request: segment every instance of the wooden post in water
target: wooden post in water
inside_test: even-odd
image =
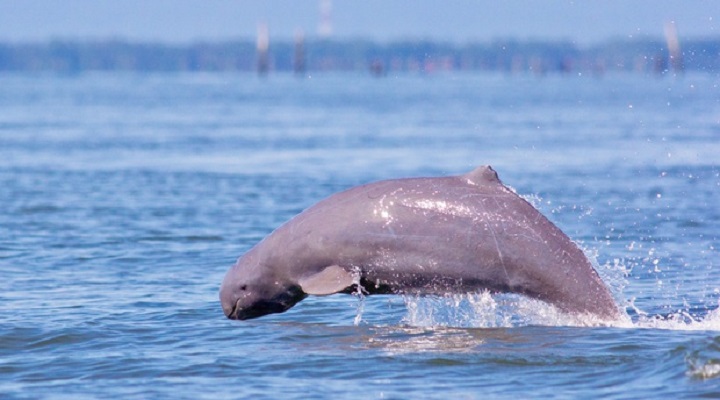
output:
[[[269,70],[269,56],[268,52],[269,48],[269,34],[268,27],[266,23],[258,23],[257,42],[257,70],[259,75],[266,75]]]
[[[682,73],[684,69],[682,54],[678,37],[677,29],[675,21],[669,21],[664,25],[664,30],[669,56],[669,69],[670,67],[674,73]]]
[[[297,30],[295,34],[294,48],[293,63],[293,67],[294,73],[298,76],[302,76],[305,72],[305,60],[304,37],[304,32],[301,30]]]

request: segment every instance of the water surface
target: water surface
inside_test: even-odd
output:
[[[720,276],[718,250],[720,243],[720,79],[710,74],[660,78],[631,75],[534,77],[481,74],[402,75],[376,79],[359,74],[314,75],[306,80],[277,74],[261,80],[251,74],[111,74],[64,75],[0,75],[0,396],[7,398],[428,398],[602,397],[606,398],[703,397],[720,396]],[[629,317],[617,326],[584,326],[545,305],[517,297],[480,295],[447,299],[335,296],[306,299],[288,312],[243,322],[225,320],[216,295],[223,275],[236,258],[293,215],[338,190],[380,179],[465,173],[480,164],[492,164],[504,182],[522,194],[586,250]]]

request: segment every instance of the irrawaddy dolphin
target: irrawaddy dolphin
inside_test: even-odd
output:
[[[518,293],[547,302],[568,313],[589,315],[608,320],[617,319],[620,314],[611,294],[578,246],[530,204],[501,183],[495,171],[489,166],[482,166],[464,175],[433,178],[412,178],[389,180],[359,186],[333,195],[308,208],[277,229],[241,257],[226,274],[220,289],[220,299],[227,318],[243,320],[286,311],[308,295],[327,295],[335,293],[350,293],[360,288],[365,294],[433,294],[472,293],[484,290]]]

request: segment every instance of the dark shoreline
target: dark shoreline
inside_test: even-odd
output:
[[[665,41],[656,37],[642,39],[610,40],[593,45],[581,46],[568,41],[536,41],[502,40],[461,44],[427,41],[401,41],[382,43],[364,40],[322,41],[307,40],[299,46],[291,40],[271,41],[267,54],[267,72],[297,71],[334,71],[367,70],[379,74],[395,71],[419,71],[426,72],[450,70],[529,72],[537,74],[620,71],[655,73],[690,71],[720,72],[720,38],[705,38],[681,40],[681,59],[670,57]],[[46,71],[69,72],[97,71],[257,71],[259,57],[254,40],[244,40],[182,44],[149,43],[120,40],[83,41],[79,40],[56,40],[47,42],[25,43],[0,43],[0,71]]]

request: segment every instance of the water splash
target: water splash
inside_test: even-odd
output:
[[[635,298],[626,296],[625,291],[628,285],[628,277],[632,272],[633,268],[637,266],[624,259],[614,259],[602,265],[597,264],[597,250],[584,248],[582,249],[591,261],[594,267],[610,290],[617,304],[630,311],[625,320],[615,322],[612,326],[628,328],[640,328],[653,329],[697,331],[701,330],[720,331],[720,309],[711,310],[704,314],[691,313],[689,304],[685,304],[679,309],[673,312],[661,314],[653,314],[640,309],[635,303]],[[659,260],[643,259],[653,261],[652,265],[657,266]],[[663,282],[658,277],[658,283]]]
[[[628,277],[632,271],[634,264],[630,261],[618,258],[599,264],[597,260],[598,254],[597,250],[584,247],[580,246],[611,292],[621,312],[621,317],[617,320],[605,320],[589,314],[579,315],[566,313],[548,303],[516,294],[484,291],[464,294],[450,294],[442,296],[405,295],[403,299],[405,308],[400,324],[408,327],[429,328],[507,328],[531,326],[578,327],[612,327],[630,329],[651,329],[689,331],[720,331],[720,305],[707,307],[705,312],[691,311],[691,307],[687,304],[670,313],[647,312],[639,308],[635,303],[636,298],[627,296],[625,291],[629,283]],[[352,294],[357,298],[356,313],[353,323],[356,327],[362,324],[365,310],[367,293],[360,283],[359,270],[354,273],[356,291]]]
[[[408,326],[425,327],[486,328],[505,328],[535,325],[552,326],[596,326],[605,325],[609,323],[589,315],[571,315],[563,312],[552,305],[538,300],[515,294],[492,294],[487,291],[477,293],[457,294],[442,296],[412,296],[406,295],[404,298],[407,309],[407,314],[402,322]]]
[[[686,375],[692,379],[703,380],[715,379],[720,378],[720,337],[716,337],[689,344],[690,349],[685,351]]]
[[[667,314],[662,314],[652,315],[647,313],[641,312],[631,326],[637,328],[671,330],[694,331],[720,331],[720,309],[714,309],[704,315],[694,315],[686,310],[680,310]]]
[[[716,361],[710,361],[706,362],[695,360],[688,360],[688,370],[687,375],[692,378],[701,380],[705,380],[720,377],[720,364]]]
[[[610,291],[621,312],[621,317],[617,320],[604,320],[590,314],[580,315],[566,313],[548,303],[516,294],[481,292],[440,296],[405,295],[403,298],[406,310],[405,315],[400,322],[408,327],[433,328],[507,328],[529,326],[581,327],[613,327],[629,329],[650,329],[692,331],[720,331],[720,304],[716,307],[707,307],[707,312],[691,312],[691,307],[687,304],[673,312],[667,313],[652,313],[641,310],[635,303],[636,298],[627,296],[625,291],[629,284],[629,277],[634,268],[641,267],[641,263],[621,258],[612,259],[602,264],[598,262],[599,250],[577,243]],[[363,321],[367,292],[360,283],[360,271],[355,269],[353,277],[356,290],[353,295],[358,299],[354,321],[354,326],[359,326]]]
[[[469,328],[503,328],[535,325],[546,326],[617,326],[626,327],[632,325],[630,317],[625,313],[619,321],[607,321],[590,314],[572,315],[564,312],[550,304],[521,295],[508,293],[491,294],[488,290],[476,293],[460,294],[451,294],[444,296],[404,296],[407,312],[402,322],[410,326],[429,327],[435,326]],[[627,303],[622,292],[627,285],[628,270],[619,258],[601,266],[597,262],[597,250],[585,248],[579,244],[603,280],[608,286],[617,304]]]
[[[628,299],[624,292],[628,284],[628,276],[631,270],[623,259],[615,259],[602,265],[597,264],[597,252],[593,250],[583,249],[603,280],[608,286],[621,311],[626,310],[620,319],[612,321],[603,320],[591,315],[570,315],[549,304],[542,301],[515,294],[492,294],[487,291],[476,293],[447,295],[442,297],[432,296],[404,296],[407,313],[402,322],[410,326],[425,327],[492,328],[503,328],[535,325],[546,326],[600,326],[625,328],[699,331],[720,331],[720,306],[703,314],[691,313],[688,306],[670,313],[652,314],[639,309],[635,304],[634,298]]]
[[[592,315],[577,315],[565,313],[552,305],[541,301],[514,294],[495,294],[485,291],[480,293],[458,294],[443,296],[412,296],[406,295],[404,299],[407,311],[402,323],[408,326],[419,327],[488,328],[506,328],[536,325],[541,326],[594,327],[601,326],[623,328],[678,330],[698,331],[702,330],[720,331],[720,309],[716,309],[703,316],[693,315],[684,310],[664,315],[653,315],[636,311],[633,316],[625,314],[618,320],[611,321],[600,319]]]
[[[690,306],[685,304],[683,308],[670,313],[662,314],[654,314],[641,310],[635,303],[636,298],[628,298],[624,292],[629,283],[628,277],[636,265],[624,259],[616,258],[601,265],[597,262],[598,250],[581,246],[581,248],[611,292],[617,304],[622,308],[629,309],[630,315],[626,312],[622,320],[613,322],[610,326],[631,328],[698,331],[703,330],[720,331],[720,309],[714,309],[703,315],[694,314],[689,311]],[[651,249],[648,257],[642,261],[652,261],[652,265],[657,269],[658,259],[653,257],[653,250]]]
[[[353,285],[357,288],[352,294],[358,298],[358,302],[357,306],[356,315],[354,319],[354,325],[358,327],[361,323],[365,307],[365,298],[368,291],[362,286],[361,281],[361,272],[359,268],[354,268],[352,273],[353,281]]]
[[[624,259],[616,258],[601,265],[597,261],[599,253],[597,249],[585,247],[581,242],[579,246],[597,272],[601,279],[609,289],[616,303],[622,306],[627,302],[624,292],[628,284],[628,277],[631,271]]]

